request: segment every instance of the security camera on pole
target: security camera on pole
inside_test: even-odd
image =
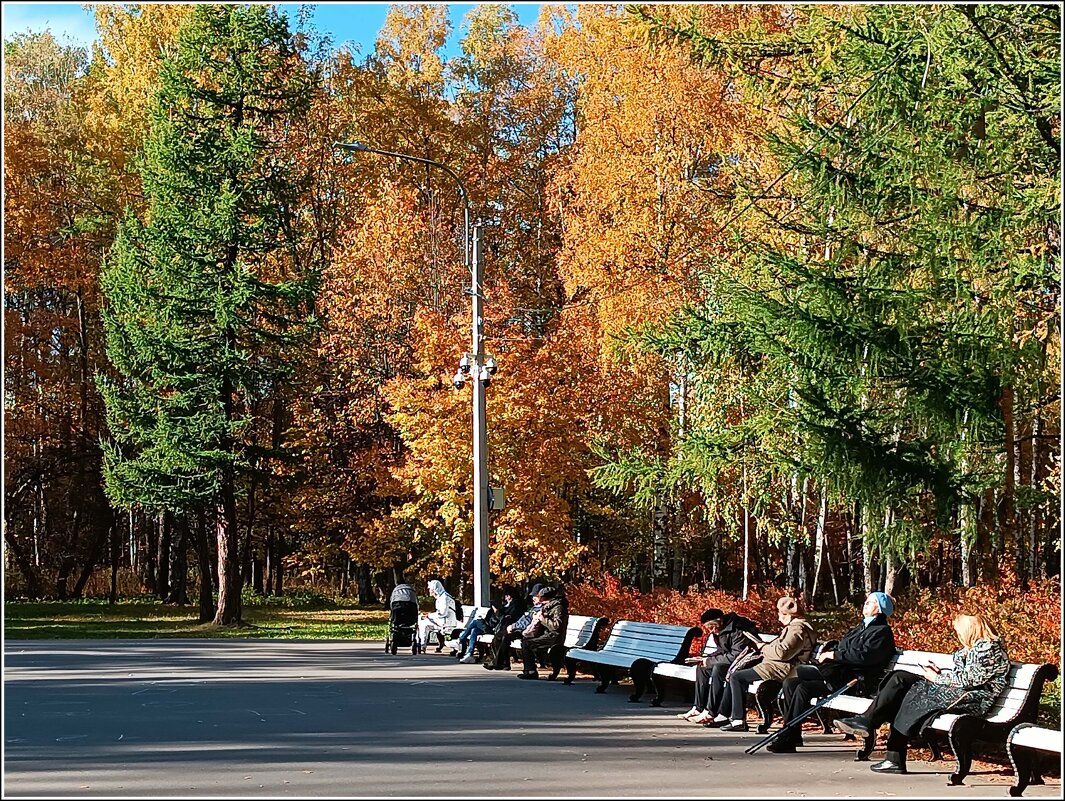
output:
[[[482,329],[483,323],[481,286],[483,275],[481,255],[481,223],[474,221],[471,238],[471,212],[468,194],[460,178],[451,168],[434,160],[373,148],[361,143],[345,143],[335,142],[333,148],[357,152],[369,152],[433,166],[443,170],[456,181],[464,207],[464,262],[471,272],[471,287],[467,290],[472,300],[472,351],[463,356],[452,382],[455,389],[461,389],[467,376],[472,376],[473,438],[474,540],[473,544],[474,568],[474,603],[485,608],[490,604],[490,586],[488,536],[489,493],[487,463],[486,401],[485,390],[496,370],[496,362],[492,357],[485,358]],[[501,508],[502,492],[498,491],[499,504],[494,508]]]

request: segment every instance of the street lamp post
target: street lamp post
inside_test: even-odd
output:
[[[495,369],[494,359],[485,360],[482,331],[483,323],[481,284],[483,276],[480,221],[474,220],[471,234],[471,211],[468,193],[457,173],[445,164],[430,159],[374,148],[361,143],[347,143],[335,142],[333,148],[356,152],[368,152],[439,168],[453,178],[458,187],[464,208],[464,264],[471,272],[471,286],[469,290],[472,302],[471,352],[464,357],[454,380],[456,388],[461,387],[466,373],[472,375],[473,455],[474,603],[485,608],[490,604],[490,584],[488,538],[488,497],[489,491],[487,466],[486,385]]]

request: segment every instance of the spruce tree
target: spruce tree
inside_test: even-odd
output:
[[[147,205],[143,220],[129,212],[120,228],[103,273],[107,351],[118,377],[101,381],[113,443],[106,443],[106,490],[114,503],[180,511],[207,510],[216,523],[219,587],[215,624],[240,623],[241,567],[238,554],[237,498],[258,454],[251,436],[257,401],[278,392],[290,372],[291,348],[308,333],[317,268],[308,258],[299,203],[305,184],[295,159],[284,154],[288,129],[308,112],[314,77],[305,69],[283,16],[268,6],[200,5],[181,28],[178,52],[164,63],[139,166]]]
[[[636,8],[656,36],[686,43],[698,59],[735,69],[754,102],[781,109],[783,124],[765,133],[766,150],[775,157],[780,181],[745,181],[744,158],[736,156],[737,206],[759,224],[735,224],[735,258],[706,264],[707,303],[646,334],[644,342],[666,354],[684,354],[695,366],[693,389],[707,411],[680,448],[671,472],[679,481],[711,478],[735,462],[741,446],[757,449],[778,480],[793,471],[827,482],[839,499],[876,512],[871,533],[892,556],[913,555],[931,534],[974,518],[965,511],[990,487],[1010,495],[1013,418],[1054,400],[1033,390],[1046,384],[1040,346],[1055,341],[1059,297],[1060,8],[1049,6],[886,6],[805,9],[780,33],[755,32],[735,41],[714,39]],[[748,412],[740,426],[727,417],[742,395]],[[721,386],[729,371],[743,375],[741,386]]]

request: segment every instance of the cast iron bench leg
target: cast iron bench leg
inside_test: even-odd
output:
[[[565,659],[565,664],[567,675],[563,682],[566,685],[571,685],[575,676],[577,668],[575,660],[568,658]]]
[[[855,761],[861,762],[868,761],[871,754],[875,747],[876,739],[876,732],[871,732],[869,736],[864,739],[861,747],[856,753]]]
[[[598,676],[599,684],[594,691],[598,694],[605,693],[605,692],[613,677],[613,667],[603,666],[599,669]]]
[[[640,701],[651,679],[654,663],[649,660],[641,659],[637,659],[630,668],[630,675],[633,681],[634,691],[629,697],[629,701],[635,703]]]

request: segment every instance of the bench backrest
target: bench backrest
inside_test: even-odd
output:
[[[702,656],[706,656],[715,650],[718,646],[716,635],[708,634],[700,655]],[[763,633],[759,633],[759,637],[763,643],[772,642],[776,637],[775,635]]]
[[[597,644],[598,632],[606,622],[606,618],[570,614],[568,619],[567,628],[563,644],[568,648],[594,648]]]
[[[609,637],[601,650],[657,661],[672,661],[687,656],[692,641],[699,633],[699,628],[624,620],[620,620],[612,627]]]
[[[462,604],[463,615],[462,622],[464,624],[468,622],[472,619],[483,619],[486,615],[488,611],[488,607],[482,607]]]
[[[1049,664],[1040,665],[1029,663],[1012,662],[1004,690],[996,699],[989,711],[983,716],[989,723],[1002,724],[1009,723],[1019,719],[1034,719],[1044,684],[1058,676],[1057,668]],[[888,670],[905,670],[916,673],[922,673],[922,666],[931,661],[942,669],[953,669],[953,655],[935,652],[913,651],[902,651],[889,666]]]

